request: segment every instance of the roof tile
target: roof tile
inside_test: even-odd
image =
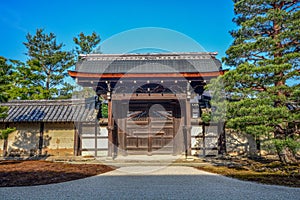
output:
[[[221,62],[217,59],[216,59],[214,54],[204,53],[198,52],[200,53],[180,54],[182,53],[160,54],[148,54],[140,55],[134,54],[118,55],[114,56],[113,54],[109,55],[93,55],[91,54],[79,61],[76,66],[76,71],[80,72],[91,73],[158,73],[156,72],[163,73],[186,72],[189,73],[201,72],[208,72],[219,71],[222,66]]]
[[[98,112],[94,107],[95,102],[93,98],[88,99],[60,100],[24,100],[12,101],[5,103],[1,103],[1,106],[9,106],[8,116],[2,121],[9,122],[73,122],[71,121],[86,122],[95,121],[97,116],[93,114]]]

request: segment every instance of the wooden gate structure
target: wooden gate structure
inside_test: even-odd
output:
[[[138,54],[126,54],[122,55],[110,54],[95,54],[81,55],[80,60],[77,64],[75,71],[69,71],[70,76],[76,79],[77,83],[84,87],[93,87],[99,97],[106,100],[108,105],[108,148],[107,155],[112,156],[134,154],[143,154],[147,155],[158,154],[169,154],[176,155],[185,152],[186,155],[191,155],[193,150],[197,150],[192,145],[192,137],[197,138],[197,136],[191,136],[192,124],[192,120],[199,120],[198,125],[204,125],[201,121],[201,111],[200,102],[195,102],[198,106],[198,110],[191,106],[191,99],[195,99],[201,101],[204,90],[204,86],[208,83],[210,79],[223,74],[220,61],[215,58],[216,53],[201,53],[172,53]]]
[[[123,150],[123,154],[145,154],[149,155],[156,154],[178,154],[182,149],[177,149],[183,145],[183,141],[179,141],[182,134],[179,127],[182,119],[180,116],[176,115],[178,106],[176,101],[168,100],[162,100],[158,101],[144,102],[139,101],[129,102],[129,110],[123,124],[121,120],[119,124],[124,127],[119,127],[118,132],[119,145],[119,149]],[[164,110],[154,109],[156,105],[163,106]]]

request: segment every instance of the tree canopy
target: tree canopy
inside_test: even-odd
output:
[[[76,45],[75,50],[77,54],[77,55],[82,54],[87,54],[92,53],[92,52],[96,46],[100,43],[101,40],[99,35],[95,32],[94,32],[90,35],[85,35],[82,31],[78,36],[73,38],[73,40]]]
[[[234,7],[235,17],[233,20],[236,24],[238,28],[230,32],[234,40],[232,44],[226,52],[226,56],[223,60],[227,65],[233,68],[225,74],[223,78],[225,89],[228,94],[231,101],[228,105],[227,116],[227,127],[234,129],[242,133],[253,135],[255,138],[266,137],[270,134],[274,136],[274,138],[284,140],[288,137],[296,137],[297,129],[290,125],[300,121],[299,108],[299,95],[300,89],[299,85],[300,59],[300,9],[298,0],[234,0]]]
[[[7,101],[9,97],[9,93],[7,91],[9,90],[11,77],[10,76],[12,72],[12,66],[8,64],[7,63],[7,59],[3,57],[0,56],[0,102],[5,102]],[[0,107],[0,119],[6,117],[7,107],[1,106]]]
[[[58,94],[58,90],[57,86],[64,84],[64,78],[67,74],[67,69],[74,65],[74,58],[73,53],[63,50],[64,43],[58,43],[56,37],[54,33],[45,33],[43,29],[37,29],[35,35],[28,33],[26,37],[27,41],[28,42],[24,42],[25,47],[26,45],[28,58],[26,65],[19,70],[29,70],[30,78],[33,78],[33,81],[36,87],[40,88],[40,94],[39,98],[48,99]]]
[[[42,29],[37,29],[34,35],[29,33],[25,36],[27,41],[24,44],[27,50],[26,54],[28,58],[26,62],[14,60],[10,60],[10,63],[13,67],[13,71],[11,75],[13,78],[13,87],[9,88],[11,92],[10,99],[42,99],[65,98],[71,98],[73,89],[74,89],[75,85],[67,81],[66,82],[67,72],[76,62],[78,55],[82,53],[91,53],[92,51],[100,41],[100,37],[94,32],[90,35],[86,35],[81,32],[78,36],[73,38],[76,49],[68,51],[64,50],[64,44],[58,42],[55,33],[47,33]]]
[[[11,73],[12,75],[12,65],[8,64],[6,58],[0,56],[0,103],[6,102],[9,98],[10,96],[9,92],[8,92],[11,86],[11,82],[12,78]],[[13,132],[16,129],[14,128],[7,127],[3,129],[0,129],[0,139],[2,139],[4,140],[3,147],[3,151],[4,151],[3,155],[6,156],[7,152],[7,141],[9,134]],[[6,117],[7,115],[8,107],[2,106],[0,104],[0,120]]]

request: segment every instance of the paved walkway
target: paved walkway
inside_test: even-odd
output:
[[[102,199],[172,199],[209,199],[213,200],[218,199],[235,199],[239,200],[244,199],[250,200],[259,199],[270,199],[274,200],[279,199],[284,199],[295,200],[300,199],[300,188],[292,188],[277,186],[271,186],[241,181],[201,171],[190,167],[180,166],[129,166],[127,167],[121,167],[120,169],[97,176],[79,180],[56,184],[44,185],[40,186],[24,187],[0,188],[1,199]]]

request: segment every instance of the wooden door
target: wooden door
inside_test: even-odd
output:
[[[130,113],[126,121],[125,147],[128,154],[173,154],[173,142],[174,134],[173,117],[171,111],[153,111],[156,113],[151,113],[151,111],[148,110],[144,111],[137,111]]]

